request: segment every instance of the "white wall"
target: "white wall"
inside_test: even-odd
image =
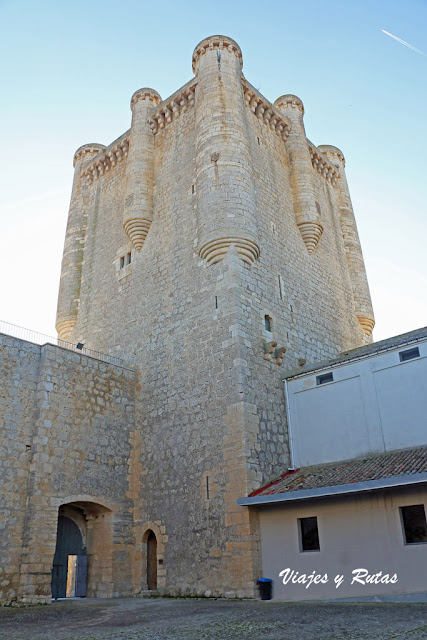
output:
[[[427,444],[427,339],[416,344],[400,347],[359,360],[288,380],[288,393],[294,457],[294,465],[298,467],[353,458],[372,453],[419,446]],[[421,357],[400,363],[399,352],[417,346]],[[333,372],[334,382],[317,386],[315,377],[329,372]]]
[[[424,593],[426,589],[427,561],[427,543],[409,544],[405,542],[399,507],[423,503],[427,514],[427,492],[425,488],[402,488],[382,492],[320,500],[295,502],[260,508],[262,567],[263,577],[273,578],[273,599],[289,601],[360,597],[388,594]],[[300,551],[298,527],[298,518],[317,516],[320,551]],[[309,586],[289,583],[285,587],[278,573],[288,568],[302,574],[310,575],[314,570],[317,574],[328,575],[328,583]],[[352,584],[352,571],[363,567],[371,574],[397,574],[398,581],[394,584]],[[344,583],[337,589],[333,578],[338,574],[344,575]]]

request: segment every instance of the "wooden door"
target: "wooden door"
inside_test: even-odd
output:
[[[76,597],[86,597],[87,593],[87,577],[88,559],[88,555],[81,555],[77,557],[77,567],[76,578],[75,593]]]
[[[52,571],[52,579],[51,586],[52,596],[54,599],[66,597],[67,586],[68,558],[69,555],[76,555],[80,556],[85,555],[81,533],[79,528],[75,522],[69,518],[64,516],[58,516],[57,540]]]
[[[155,535],[151,530],[147,539],[147,581],[149,590],[153,590],[157,589],[157,540]]]

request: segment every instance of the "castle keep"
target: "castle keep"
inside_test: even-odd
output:
[[[333,357],[339,353],[371,342],[374,319],[361,249],[345,174],[345,159],[336,146],[315,146],[305,135],[303,101],[287,93],[271,103],[244,78],[240,47],[230,38],[218,36],[205,39],[193,50],[193,79],[164,101],[154,89],[142,88],[131,97],[132,127],[110,145],[85,144],[74,155],[75,169],[61,275],[56,328],[61,340],[122,359],[123,367],[52,345],[37,346],[12,338],[4,338],[2,373],[9,389],[5,394],[6,529],[2,536],[2,600],[50,601],[52,566],[61,574],[61,549],[67,549],[67,529],[82,539],[71,554],[88,556],[87,595],[96,596],[132,595],[151,587],[170,594],[252,596],[260,570],[258,515],[237,505],[237,501],[291,465],[283,379],[284,371]],[[57,542],[58,514],[64,538]]]

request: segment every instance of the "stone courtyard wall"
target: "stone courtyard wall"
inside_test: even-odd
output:
[[[49,602],[52,562],[55,549],[58,509],[62,504],[77,503],[84,514],[89,536],[94,542],[88,553],[93,566],[93,595],[129,594],[132,590],[132,554],[134,549],[131,439],[134,431],[135,372],[48,344],[40,346],[1,334],[0,339],[1,411],[0,436],[2,496],[0,599],[7,602],[18,598],[25,601]]]

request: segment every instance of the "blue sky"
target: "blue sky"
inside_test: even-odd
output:
[[[0,267],[3,275],[0,302],[0,319],[53,335],[61,256],[73,173],[72,156],[79,145],[89,142],[109,143],[130,126],[130,96],[140,86],[152,86],[164,99],[192,77],[191,57],[194,46],[205,37],[218,33],[232,36],[242,48],[246,78],[272,102],[283,93],[294,93],[304,101],[306,133],[315,144],[334,144],[343,150],[347,161],[347,174],[363,248],[377,321],[374,336],[376,340],[427,325],[427,176],[425,159],[427,136],[427,58],[384,35],[382,28],[427,53],[427,2],[419,0],[396,1],[274,2],[218,0],[214,3],[186,2],[84,2],[0,1],[0,130],[3,149],[0,155]]]

